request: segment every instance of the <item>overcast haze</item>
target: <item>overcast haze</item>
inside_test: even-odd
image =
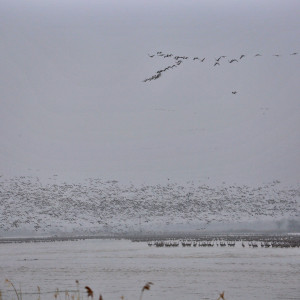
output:
[[[289,55],[300,50],[300,1],[15,1],[1,0],[0,5],[0,173],[5,176],[27,175],[46,176],[56,174],[65,178],[94,177],[138,182],[199,180],[213,183],[222,181],[252,184],[279,180],[287,184],[299,184],[300,153],[300,55]],[[175,62],[173,58],[163,58],[156,55],[158,51],[190,57],[179,66],[164,73],[159,79],[148,82],[142,81]],[[222,55],[228,56],[219,66],[213,67],[214,59]],[[228,59],[239,58],[242,53],[246,56],[237,63],[228,64]],[[191,59],[196,56],[207,59],[202,63]],[[152,59],[147,54],[156,54]],[[263,56],[254,57],[258,52]]]

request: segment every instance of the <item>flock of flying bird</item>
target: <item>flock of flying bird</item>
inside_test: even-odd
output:
[[[186,56],[176,56],[172,54],[165,54],[161,51],[159,51],[155,54],[148,54],[149,58],[153,58],[156,56],[164,58],[172,58],[176,61],[174,63],[163,69],[157,71],[156,74],[143,80],[143,82],[146,82],[158,79],[162,76],[162,73],[177,67],[183,63],[184,61],[189,59],[193,61],[198,61],[202,63],[206,60],[206,57],[201,58],[197,57],[190,58]],[[226,60],[226,56],[223,55],[215,59],[213,65],[214,67],[219,66],[220,66],[220,62]],[[247,55],[243,54],[238,57],[239,58],[228,59],[228,63],[237,63],[246,57],[246,56]],[[258,53],[254,55],[254,57],[258,57],[263,56],[259,53]],[[299,52],[294,52],[290,54],[288,55],[297,55],[298,53]],[[282,56],[279,54],[275,54],[272,56],[278,57]],[[232,94],[236,94],[238,92],[234,91],[233,90]]]
[[[210,186],[199,181],[191,181],[178,183],[171,180],[162,184],[126,184],[113,180],[108,181],[97,178],[89,178],[81,182],[64,182],[62,178],[56,175],[47,179],[27,176],[9,178],[0,176],[0,236],[15,232],[35,232],[46,233],[63,232],[67,229],[74,233],[90,235],[94,233],[129,233],[146,232],[150,233],[192,230],[200,233],[204,231],[214,229],[225,230],[229,228],[239,228],[244,224],[248,224],[249,228],[259,228],[255,221],[270,221],[277,230],[296,230],[300,213],[300,185],[285,187],[277,180],[257,186],[237,185],[232,185],[225,182],[218,186]]]

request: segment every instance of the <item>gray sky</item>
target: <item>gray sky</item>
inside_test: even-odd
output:
[[[166,1],[76,1],[72,0],[16,1],[0,0],[0,173],[7,176],[22,175],[49,175],[58,174],[67,178],[94,177],[140,182],[164,181],[168,178],[178,181],[236,182],[254,184],[278,179],[288,184],[299,183],[300,159],[300,38],[300,1]],[[174,58],[148,57],[158,51],[183,56],[207,58],[203,63],[187,60],[178,67],[164,73],[159,79],[144,83],[144,79],[153,75],[159,70],[174,63]],[[228,56],[219,66],[213,67],[214,59],[222,55]],[[236,63],[229,64],[228,59],[237,58],[244,53],[245,58]],[[262,57],[253,57],[257,53],[261,53]],[[289,55],[297,51],[299,55]]]

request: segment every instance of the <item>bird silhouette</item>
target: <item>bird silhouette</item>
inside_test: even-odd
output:
[[[220,57],[216,59],[215,57],[215,59],[218,63],[221,58],[225,58],[227,56],[220,56]]]
[[[232,94],[236,94],[238,92],[236,91],[232,91]]]
[[[186,60],[190,58],[186,56],[174,56],[175,61],[174,64],[167,67],[156,72],[156,74],[151,77],[147,78],[142,82],[145,82],[155,80],[159,78],[162,74],[162,72],[164,72],[178,66]],[[168,54],[161,52],[163,51],[159,51],[155,53],[157,54],[148,54],[149,57],[152,58],[156,55],[159,56],[166,58],[171,57],[174,55],[172,54]],[[242,59],[246,57],[246,55],[245,54],[241,54],[238,58],[230,59],[228,61],[229,63],[238,62]],[[221,58],[226,58],[226,56],[222,55],[215,59],[213,66],[220,66],[220,62]],[[198,60],[202,62],[206,59],[206,57],[202,58],[202,59],[198,57],[191,57],[190,59],[194,61]],[[283,56],[280,54],[273,54],[272,56],[278,57]],[[262,56],[260,53],[257,53],[253,56],[256,57]],[[289,53],[289,55],[296,55],[299,53],[297,52],[292,52],[294,53]],[[238,92],[236,91],[232,91],[232,94],[236,94]]]

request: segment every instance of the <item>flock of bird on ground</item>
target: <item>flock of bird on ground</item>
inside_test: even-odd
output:
[[[266,248],[300,248],[300,239],[297,237],[292,237],[291,239],[287,239],[281,236],[266,236],[260,237],[260,241],[256,241],[254,235],[251,241],[251,236],[244,236],[241,241],[237,235],[236,237],[232,236],[233,240],[226,240],[224,236],[220,236],[221,240],[219,240],[212,234],[210,240],[202,240],[198,241],[197,239],[177,240],[164,240],[148,241],[147,243],[149,247],[155,246],[156,247],[210,247],[215,247],[213,246],[222,247],[235,247],[237,242],[244,248],[259,248],[257,247]]]
[[[177,67],[183,63],[184,61],[189,59],[195,62],[198,62],[203,63],[206,59],[206,57],[201,58],[197,57],[192,57],[192,58],[185,56],[176,56],[172,54],[166,54],[161,51],[159,51],[155,54],[148,54],[149,58],[154,58],[155,56],[163,58],[172,58],[176,61],[174,63],[164,68],[157,71],[156,74],[143,80],[143,82],[149,82],[153,80],[159,79],[162,75],[164,71],[165,72]],[[227,56],[222,55],[215,59],[213,63],[214,68],[215,67],[220,66],[220,63],[227,60],[229,64],[236,63],[246,58],[246,54],[242,54],[237,58],[227,59]],[[259,57],[263,55],[259,53],[258,53],[254,55],[254,57]],[[293,56],[298,54],[298,52],[293,52],[293,53],[288,54]],[[282,55],[278,54],[273,54],[274,57],[279,57]],[[236,94],[238,92],[236,91],[232,91],[232,94]]]

